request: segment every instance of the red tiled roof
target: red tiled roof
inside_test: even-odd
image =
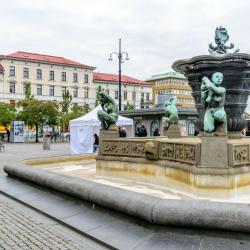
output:
[[[4,69],[2,65],[0,63],[0,73],[3,73],[4,71]]]
[[[99,73],[94,72],[93,75],[93,80],[96,81],[103,81],[114,82],[118,82],[119,80],[119,76],[115,74]],[[122,75],[121,78],[121,82],[131,84],[148,85],[152,85],[152,84],[136,79],[128,76]]]
[[[93,68],[94,70],[94,67],[88,66],[62,57],[47,55],[32,53],[19,51],[8,55],[3,56],[6,58],[14,59],[18,59],[30,61],[44,62],[48,63],[64,65],[73,66],[81,68]]]

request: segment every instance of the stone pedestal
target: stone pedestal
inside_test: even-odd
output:
[[[99,138],[99,153],[97,154],[101,155],[102,151],[102,141],[105,139],[112,139],[119,138],[119,132],[117,127],[113,127],[110,129],[106,130],[100,129]]]
[[[167,136],[169,138],[177,138],[181,137],[180,130],[180,128],[178,124],[172,124],[167,128],[165,127],[163,131],[163,136]]]
[[[201,154],[200,167],[215,168],[229,168],[228,158],[228,137],[226,136],[202,136],[201,139]]]

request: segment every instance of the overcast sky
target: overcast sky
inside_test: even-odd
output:
[[[117,59],[111,62],[107,60],[110,52],[118,50],[118,38],[122,38],[122,49],[129,53],[130,60],[122,64],[122,73],[139,79],[144,80],[155,74],[159,74],[172,70],[171,66],[175,60],[187,58],[202,54],[207,54],[207,44],[213,42],[215,28],[220,25],[226,27],[230,36],[230,40],[243,52],[250,53],[250,41],[249,37],[250,25],[250,1],[244,0],[141,0],[8,0],[0,0],[0,54],[8,54],[19,50],[23,51],[62,56],[89,65],[97,67],[98,72],[117,73],[118,63]]]

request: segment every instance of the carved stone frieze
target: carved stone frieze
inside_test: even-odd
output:
[[[233,161],[234,165],[241,165],[248,164],[249,162],[249,145],[238,145],[233,147]]]
[[[198,153],[197,150],[197,145],[190,144],[174,143],[160,143],[159,150],[159,159],[164,159],[177,161],[191,163],[196,164],[197,162],[197,157],[196,157]]]
[[[118,139],[120,140],[112,139],[105,139],[102,143],[102,149],[101,151],[103,155],[109,155],[120,156],[145,158],[151,160],[170,160],[194,164],[197,164],[197,155],[199,155],[198,148],[200,146],[199,144],[167,142],[161,142],[154,140],[126,140]]]

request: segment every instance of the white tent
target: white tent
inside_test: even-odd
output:
[[[98,106],[87,114],[83,116],[76,119],[70,121],[70,126],[71,150],[72,154],[76,154],[91,153],[93,152],[93,137],[94,133],[99,134],[99,131],[101,127],[101,124],[97,117],[97,112],[102,109],[100,104]],[[133,124],[133,120],[119,115],[117,123],[118,126],[122,126],[126,128],[127,136],[132,136]]]

